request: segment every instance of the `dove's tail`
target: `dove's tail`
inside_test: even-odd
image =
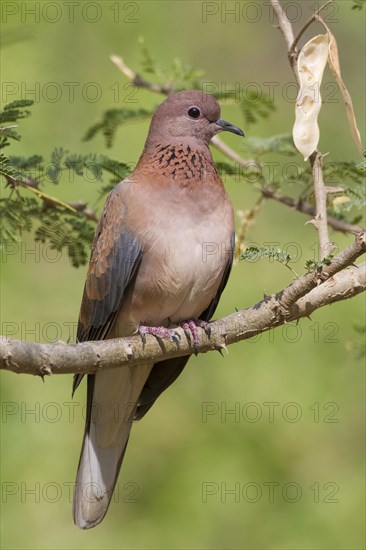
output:
[[[135,368],[123,367],[88,376],[87,416],[84,437],[74,493],[73,514],[75,524],[84,530],[98,525],[107,512],[125,452],[131,428],[137,400],[153,365],[144,365]]]

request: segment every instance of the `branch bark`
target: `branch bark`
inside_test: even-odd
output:
[[[203,353],[213,350],[223,351],[227,345],[253,337],[263,332],[309,315],[317,309],[326,305],[353,297],[366,289],[366,263],[345,270],[346,266],[351,266],[358,257],[366,251],[366,233],[358,234],[354,243],[335,257],[330,265],[324,266],[295,280],[291,285],[279,293],[268,296],[254,306],[242,310],[210,324],[212,334],[208,336],[201,330],[198,352]],[[162,360],[195,353],[193,347],[186,338],[182,329],[177,329],[181,336],[180,346],[170,342],[160,341],[149,335],[144,346],[139,336],[133,336],[120,339],[81,343],[73,345],[60,342],[53,344],[37,344],[1,337],[0,346],[0,369],[20,373],[44,376],[52,374],[94,373],[101,369],[121,368],[125,366],[134,367],[143,363]]]

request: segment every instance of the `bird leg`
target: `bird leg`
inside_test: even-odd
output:
[[[203,328],[207,335],[210,336],[211,330],[209,323],[200,319],[189,319],[189,320],[179,323],[179,325],[183,330],[188,340],[191,341],[191,335],[193,338],[194,351],[197,356],[199,343],[199,334],[197,327]],[[141,325],[138,330],[144,344],[146,343],[146,335],[149,334],[161,339],[165,339],[179,344],[180,338],[179,334],[175,330],[164,327],[156,327]]]
[[[189,341],[191,340],[191,334],[193,337],[193,344],[195,352],[196,356],[198,352],[199,340],[199,335],[197,327],[202,327],[209,337],[211,333],[211,329],[208,322],[198,319],[191,319],[184,322],[180,323],[180,325],[183,329],[186,336]]]

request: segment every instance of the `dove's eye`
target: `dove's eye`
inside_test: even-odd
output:
[[[188,110],[188,115],[192,118],[196,119],[199,118],[200,114],[201,114],[200,109],[196,107],[193,107]]]

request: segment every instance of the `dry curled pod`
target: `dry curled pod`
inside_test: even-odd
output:
[[[328,34],[325,34],[316,36],[306,43],[299,54],[297,64],[300,86],[296,104],[296,118],[293,130],[293,138],[296,147],[303,156],[306,161],[317,147],[320,133],[317,120],[321,105],[320,87],[325,67],[327,63],[329,50],[329,38]]]
[[[330,41],[329,46],[329,66],[338,84],[343,97],[350,129],[352,137],[360,153],[362,152],[363,147],[354,112],[352,100],[349,92],[341,76],[341,72],[338,51],[336,40],[334,36],[329,32]]]

